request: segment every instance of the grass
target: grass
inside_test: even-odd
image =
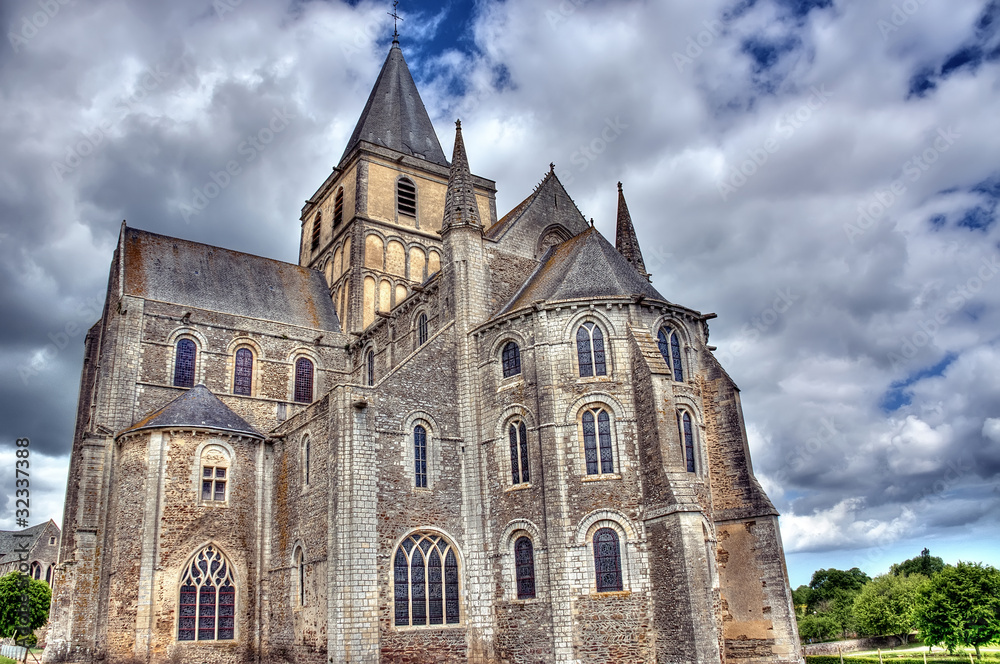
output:
[[[19,664],[16,660],[1,656],[0,657],[0,664]]]
[[[926,651],[928,664],[957,664],[969,662],[969,653],[974,653],[974,649],[969,649],[965,652],[954,655],[950,655],[940,648],[929,652],[927,646],[911,644],[901,646],[882,649],[882,659],[885,664],[923,664]],[[850,660],[851,664],[879,664],[878,650],[858,652],[844,653],[844,660]],[[814,656],[806,656],[806,664],[839,664],[840,659],[839,655],[818,655]],[[984,662],[1000,662],[1000,648],[993,647],[987,648],[983,647],[981,650]]]

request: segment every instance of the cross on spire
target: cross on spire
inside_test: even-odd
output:
[[[399,16],[397,11],[397,7],[399,3],[398,0],[394,0],[393,5],[393,12],[387,14],[394,18],[394,42],[398,42],[398,21],[403,19]]]

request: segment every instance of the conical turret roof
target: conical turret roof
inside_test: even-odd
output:
[[[343,155],[342,161],[352,152],[360,141],[365,141],[430,161],[443,166],[449,165],[401,51],[398,41],[394,41],[376,82]]]
[[[616,248],[643,276],[647,276],[639,244],[625,199],[621,182],[618,182],[618,205],[616,235]]]
[[[444,218],[442,228],[461,225],[482,225],[475,194],[474,185],[463,140],[460,120],[456,122],[456,134],[445,204]]]
[[[181,428],[190,427],[200,429],[210,429],[247,435],[259,438],[265,437],[223,403],[203,385],[199,384],[188,390],[165,406],[141,419],[123,433],[144,429],[169,428]]]

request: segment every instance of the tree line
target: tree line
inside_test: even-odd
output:
[[[917,631],[925,644],[946,647],[950,653],[965,647],[973,647],[978,658],[981,646],[1000,642],[1000,570],[985,564],[960,562],[956,566],[948,565],[924,548],[919,556],[892,565],[889,572],[872,578],[856,567],[849,570],[817,569],[808,585],[801,585],[792,592],[800,636],[803,641],[824,641],[848,637],[853,634],[869,636],[895,636],[904,644],[911,632]]]

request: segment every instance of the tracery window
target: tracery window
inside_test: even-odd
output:
[[[517,375],[521,373],[521,362],[518,344],[511,340],[503,346],[502,354],[503,377],[506,378]]]
[[[432,533],[416,533],[407,537],[398,547],[394,559],[393,569],[394,579],[394,625],[399,626],[414,626],[456,624],[460,623],[459,588],[459,574],[457,558],[454,547],[442,536]]]
[[[696,472],[694,446],[694,437],[691,417],[688,412],[682,411],[678,417],[679,426],[684,452],[686,467],[688,472]]]
[[[176,346],[173,385],[177,387],[193,387],[195,376],[196,344],[190,339],[179,339]]]
[[[527,483],[530,479],[529,472],[528,447],[525,421],[512,421],[508,428],[510,447],[510,459],[513,484]]]
[[[41,565],[36,561],[32,561],[30,567],[29,574],[31,578],[38,580],[41,576]]]
[[[535,576],[532,540],[525,535],[516,540],[514,548],[515,552],[515,571],[518,599],[535,599]]]
[[[578,328],[576,337],[580,377],[602,376],[606,375],[606,363],[603,331],[593,322],[587,321]]]
[[[235,636],[235,619],[236,589],[230,563],[215,546],[210,544],[200,551],[185,569],[180,589],[178,631],[178,641],[234,640]]]
[[[304,403],[311,403],[313,398],[313,388],[314,366],[312,361],[306,358],[298,358],[295,365],[294,401]]]
[[[399,214],[412,217],[416,217],[416,186],[412,181],[404,177],[397,180],[397,209]]]
[[[658,334],[658,346],[661,354],[668,368],[672,370],[675,381],[683,382],[683,372],[679,337],[676,331],[669,327],[660,327]]]
[[[344,188],[340,187],[337,192],[335,199],[334,209],[333,226],[335,227],[343,222],[344,200]]]
[[[253,352],[247,348],[241,348],[236,351],[233,390],[233,394],[249,396],[252,392],[253,356]]]
[[[418,336],[418,345],[422,345],[428,341],[428,318],[426,313],[421,313],[418,318],[417,326]]]
[[[414,458],[415,486],[419,488],[425,488],[428,486],[427,481],[427,433],[425,427],[419,424],[414,427],[413,440],[414,438]]]
[[[623,584],[620,550],[618,534],[612,528],[601,528],[593,535],[593,543],[597,592],[623,591]]]
[[[365,364],[366,374],[366,384],[372,387],[375,383],[375,355],[374,350],[370,349],[366,354]]]
[[[614,472],[614,464],[611,431],[610,416],[605,409],[598,407],[584,411],[582,417],[582,426],[587,475],[609,474]]]

